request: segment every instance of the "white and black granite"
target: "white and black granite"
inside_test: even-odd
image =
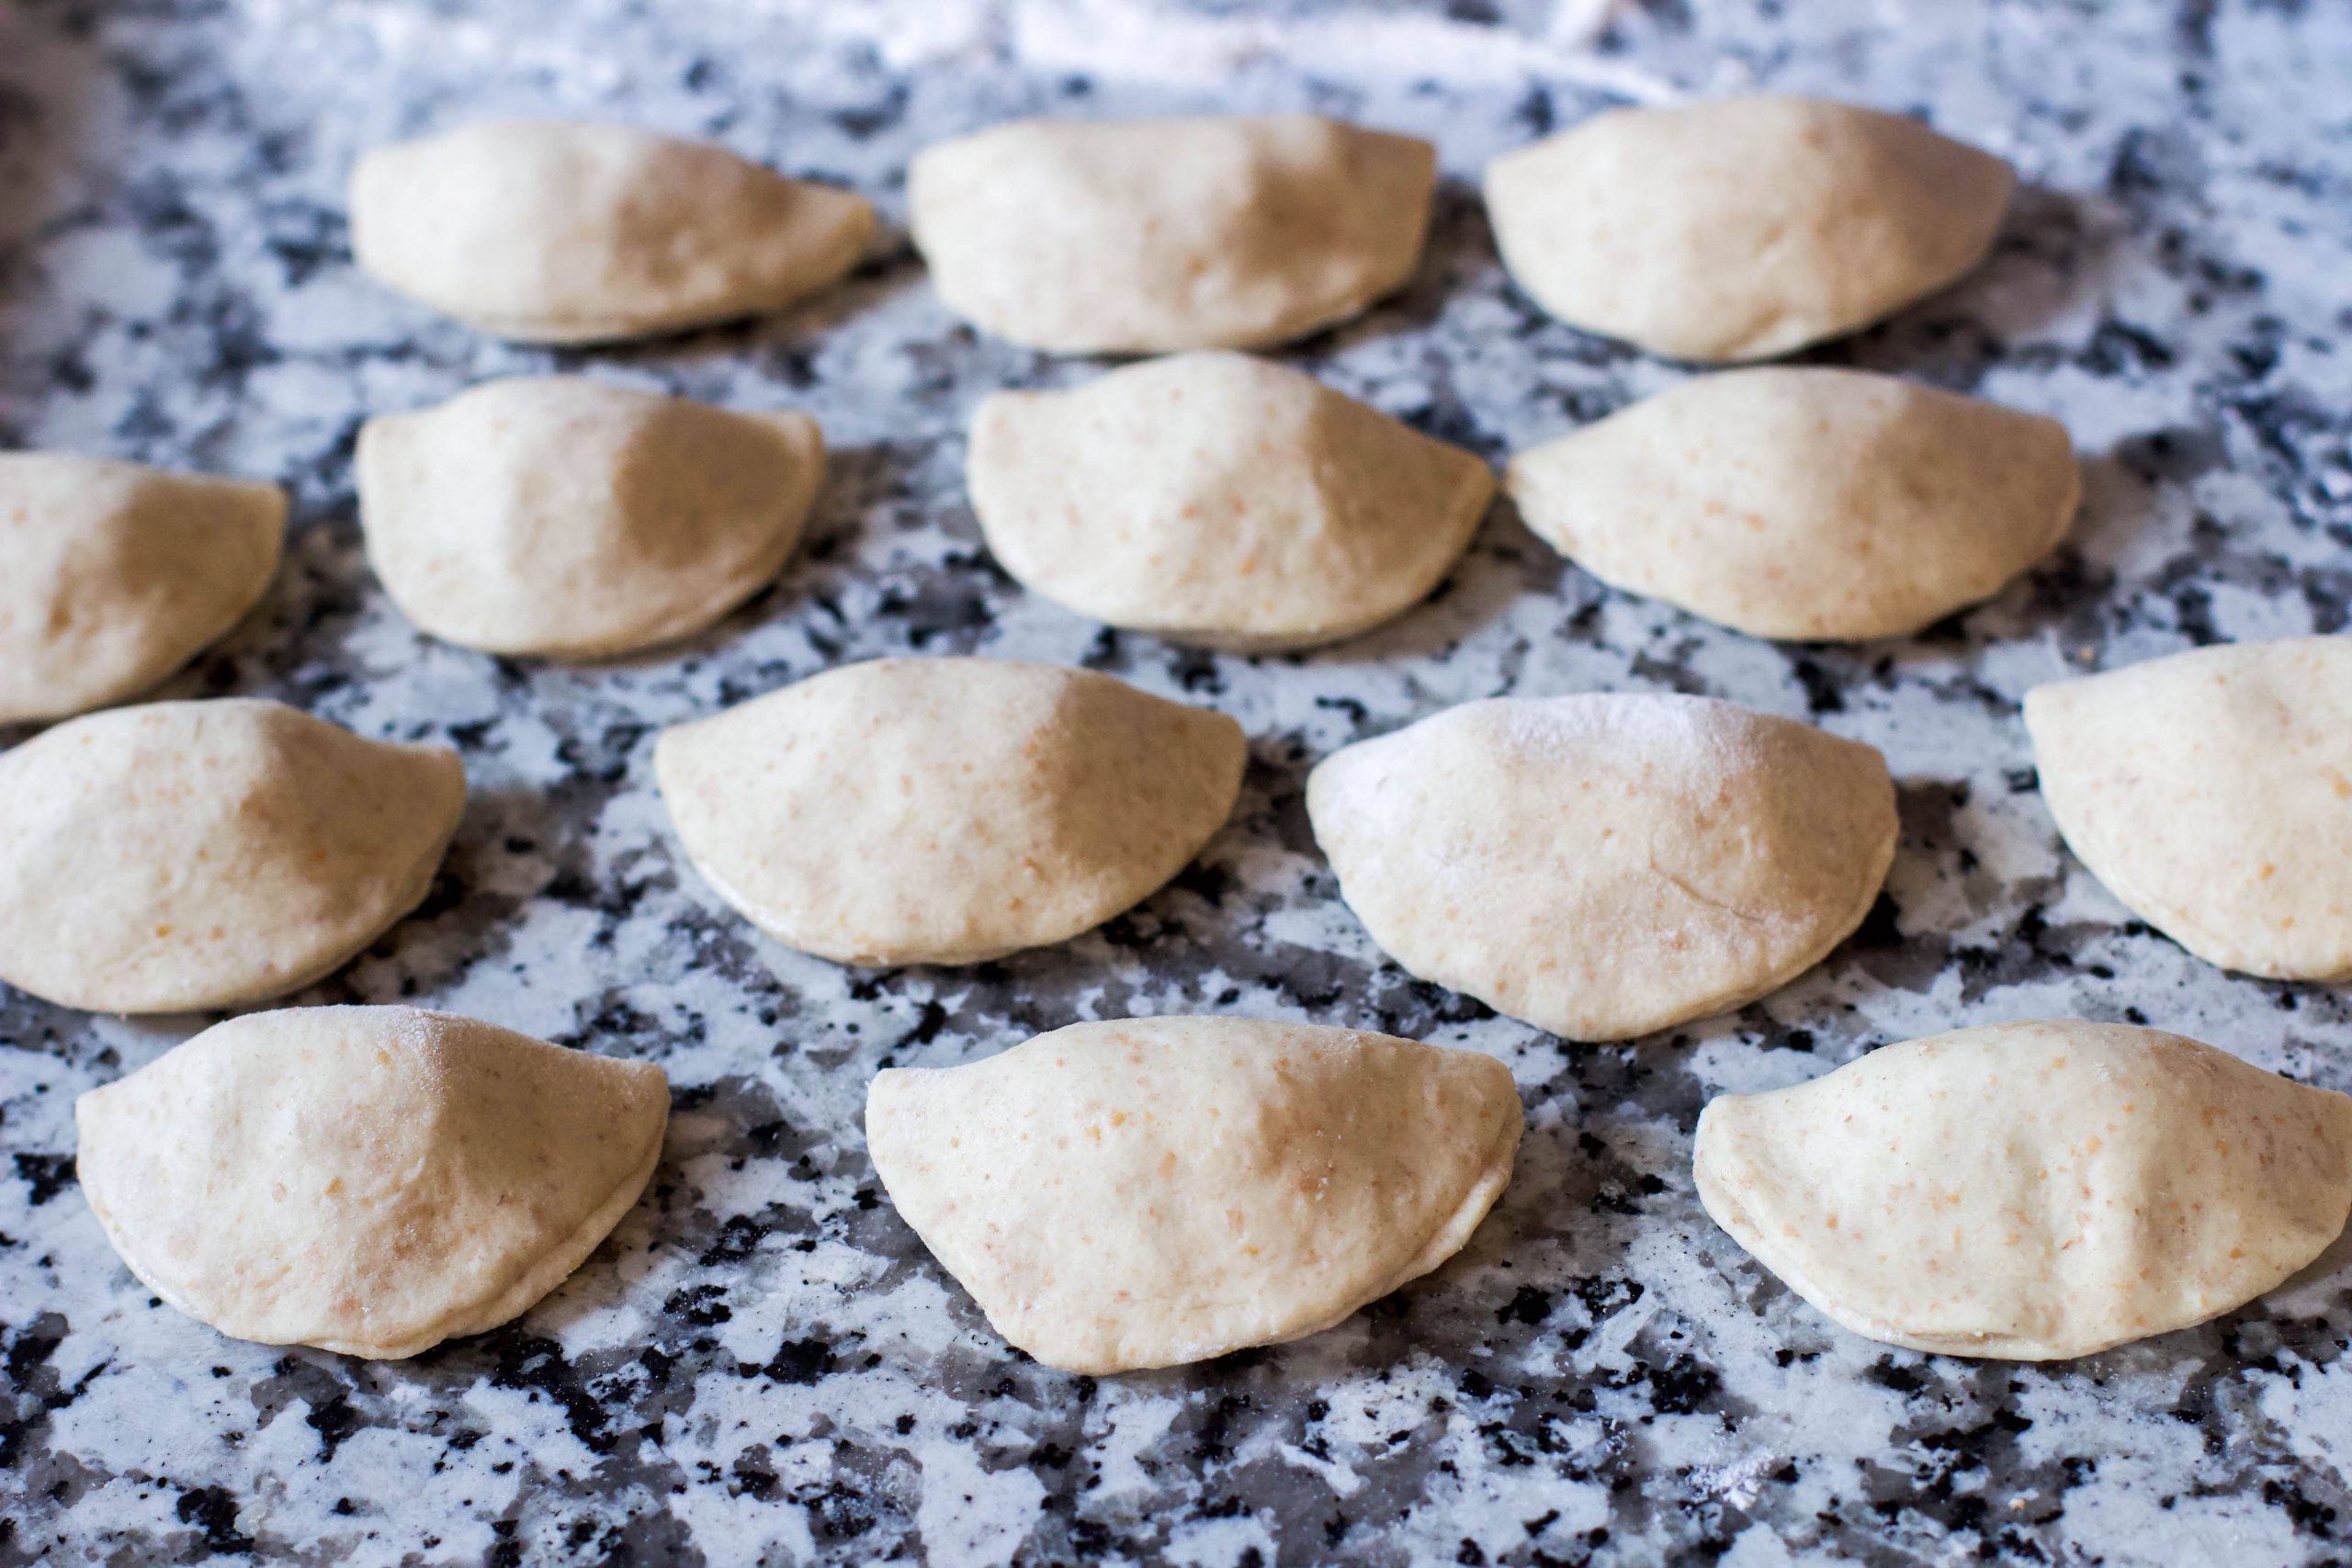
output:
[[[264,610],[168,692],[278,695],[373,735],[447,739],[466,753],[473,796],[449,863],[424,908],[303,1002],[416,1000],[667,1067],[677,1092],[672,1140],[648,1198],[569,1284],[510,1327],[392,1365],[233,1343],[158,1304],[115,1260],[74,1187],[71,1103],[208,1021],[92,1020],[0,990],[0,1561],[618,1562],[2290,1562],[2352,1552],[2352,1245],[2223,1321],[2058,1367],[1977,1364],[1888,1350],[1831,1328],[1706,1222],[1687,1174],[1693,1118],[1709,1094],[1794,1082],[1894,1038],[2027,1015],[2145,1019],[2314,1081],[2352,1089],[2346,995],[2223,975],[2146,931],[2064,852],[2037,792],[2016,700],[2030,682],[2214,640],[2344,628],[2352,594],[2352,12],[2278,0],[1925,5],[1457,0],[1451,6],[907,0],[14,0],[0,10],[0,439],[285,479],[297,493],[290,558]],[[1216,658],[1101,631],[1023,594],[986,558],[960,491],[963,420],[983,392],[1091,374],[976,337],[944,314],[903,243],[790,316],[603,354],[508,349],[380,294],[348,264],[340,182],[361,146],[497,110],[620,116],[858,186],[902,220],[902,167],[921,143],[1021,111],[1309,105],[1436,138],[1448,173],[1429,260],[1408,292],[1294,357],[1430,432],[1499,457],[1683,374],[1547,321],[1501,277],[1472,183],[1485,156],[1613,103],[1759,87],[1821,91],[1912,111],[2017,161],[2028,181],[1990,265],[1961,288],[1817,358],[1902,372],[2065,419],[2086,464],[2086,510],[2063,552],[1994,603],[1906,643],[1776,648],[1598,587],[1498,511],[1437,600],[1361,642],[1306,658]],[[1184,1371],[1102,1381],[1051,1373],[1002,1346],[878,1193],[858,1127],[865,1080],[881,1065],[959,1063],[1078,1018],[1211,1010],[1370,1026],[1492,1051],[1514,1068],[1531,1122],[1515,1183],[1462,1256],[1329,1334]],[[1884,900],[1820,970],[1742,1014],[1622,1047],[1568,1046],[1399,974],[1339,904],[1299,803],[1311,761],[1462,698],[1596,689],[1702,691],[1804,716],[1884,747],[1901,781],[1905,837]],[[910,649],[1079,661],[1227,709],[1254,737],[1238,816],[1174,886],[1078,942],[968,970],[850,973],[759,940],[689,873],[666,831],[648,765],[653,730],[847,660]],[[421,640],[389,604],[360,557],[348,460],[361,417],[441,399],[481,376],[554,367],[820,418],[839,455],[810,545],[774,591],[683,651],[587,670],[496,660]]]

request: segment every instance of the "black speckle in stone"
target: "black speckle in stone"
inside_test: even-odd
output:
[[[750,1258],[771,1230],[767,1224],[752,1216],[739,1214],[729,1216],[722,1222],[718,1236],[699,1258],[703,1266],[711,1267],[740,1262]]]
[[[1816,716],[1845,711],[1845,701],[1838,682],[1810,657],[1798,657],[1792,670],[1805,693],[1809,712]]]
[[[948,1014],[944,1005],[936,999],[927,999],[922,1003],[916,1025],[893,1044],[893,1050],[926,1044],[936,1039],[949,1023]]]
[[[745,1495],[763,1500],[774,1497],[781,1483],[777,1473],[764,1462],[766,1450],[763,1445],[756,1445],[738,1458],[732,1470],[734,1483],[730,1490],[731,1495]]]
[[[574,1437],[594,1453],[611,1453],[616,1442],[609,1429],[609,1416],[594,1392],[565,1359],[559,1346],[551,1340],[503,1330],[496,1334],[497,1363],[489,1375],[492,1385],[545,1395],[560,1408]]]
[[[861,1490],[838,1481],[797,1488],[792,1498],[811,1515],[812,1533],[819,1540],[831,1543],[854,1540],[871,1531],[878,1521],[870,1502]]]
[[[1627,1373],[1610,1378],[1612,1386],[1623,1387],[1644,1380],[1649,1384],[1651,1408],[1658,1414],[1692,1414],[1702,1408],[1721,1386],[1721,1377],[1713,1369],[1699,1363],[1690,1354],[1677,1355],[1660,1368],[1637,1360]]]
[[[201,1543],[209,1555],[253,1555],[257,1542],[237,1530],[235,1520],[240,1508],[234,1496],[223,1487],[210,1486],[184,1491],[175,1506],[176,1518],[201,1530]]]
[[[1468,406],[1457,399],[1449,397],[1400,412],[1396,417],[1434,438],[1471,451],[1485,451],[1491,443]]]
[[[1313,700],[1317,707],[1343,714],[1349,720],[1351,729],[1360,732],[1368,720],[1369,711],[1363,703],[1353,698],[1319,694]]]
[[[2173,189],[2192,188],[2201,181],[2201,170],[2194,141],[2187,127],[2143,128],[2128,130],[2121,139],[2109,171],[2108,188],[2130,206],[2145,206],[2148,198]]]
[[[2186,483],[2227,464],[2227,451],[2216,432],[2198,426],[2179,426],[2153,431],[2118,442],[2113,451],[2117,461],[2145,483]]]
[[[96,378],[80,345],[67,345],[55,353],[47,363],[46,370],[49,380],[57,390],[85,394],[96,386]]]
[[[1854,946],[1867,948],[1898,948],[1905,940],[1900,930],[1901,909],[1890,895],[1882,892],[1862,921],[1849,941]]]
[[[1122,662],[1122,649],[1119,635],[1115,629],[1106,626],[1099,630],[1080,660],[1080,666],[1091,670],[1105,671],[1119,667]]]
[[[66,1154],[33,1154],[18,1152],[12,1156],[17,1177],[26,1182],[29,1190],[29,1201],[34,1208],[45,1205],[76,1179],[74,1156]]]
[[[1226,690],[1226,682],[1216,656],[1203,650],[1187,649],[1177,651],[1171,661],[1174,673],[1186,692],[1212,695],[1222,694]]]
[[[870,104],[836,111],[831,117],[834,123],[854,139],[863,140],[896,124],[902,118],[909,100],[908,87],[904,82],[892,82],[880,98]]]
[[[1888,1357],[1880,1357],[1866,1371],[1865,1375],[1872,1382],[1897,1393],[1908,1394],[1917,1393],[1928,1386],[1928,1380],[1916,1367],[1897,1365]]]
[[[2175,361],[2172,352],[2164,343],[2143,329],[2109,318],[2102,321],[2082,355],[2086,367],[2098,375],[2128,377],[2141,372],[2166,368]]]
[[[332,1461],[340,1444],[365,1424],[356,1414],[346,1396],[339,1394],[311,1406],[305,1419],[310,1426],[321,1435],[322,1460]]]
[[[1202,1423],[1193,1443],[1194,1457],[1204,1462],[1225,1458],[1230,1451],[1231,1433],[1238,1418],[1251,1408],[1248,1394],[1229,1393],[1218,1395]]]
[[[0,1472],[17,1469],[35,1437],[46,1431],[51,1415],[71,1404],[107,1362],[103,1362],[74,1385],[67,1387],[51,1361],[69,1329],[62,1314],[42,1313],[9,1338],[6,1354],[6,1388],[0,1394]]]
[[[733,1313],[724,1300],[725,1287],[712,1283],[694,1286],[673,1292],[664,1302],[663,1312],[698,1327],[714,1326],[730,1320]]]
[[[763,1365],[744,1364],[740,1370],[744,1376],[763,1375],[774,1382],[794,1385],[812,1385],[836,1368],[835,1351],[823,1340],[808,1338],[782,1341],[775,1354]]]
[[[1534,1325],[1544,1323],[1552,1310],[1553,1299],[1548,1292],[1531,1285],[1520,1285],[1510,1301],[1498,1310],[1496,1316],[1498,1323]]]
[[[1614,1277],[1586,1277],[1574,1281],[1569,1288],[1596,1323],[1639,1301],[1645,1293],[1644,1285],[1633,1280]]]

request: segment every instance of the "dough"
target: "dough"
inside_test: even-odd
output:
[[[1898,826],[1892,781],[1874,748],[1724,702],[1669,694],[1597,694],[1475,701],[1331,755],[1310,773],[1306,800],[1314,832],[1339,877],[1343,896],[1380,947],[1414,976],[1478,998],[1503,1013],[1574,1041],[1622,1040],[1735,1009],[1778,987],[1826,957],[1868,914],[1893,858]]]
[[[1768,358],[1857,330],[1947,286],[1978,265],[1992,243],[2017,178],[2008,164],[1902,118],[1816,99],[1760,96],[1682,107],[1615,110],[1491,161],[1485,178],[1487,205],[1500,252],[1511,276],[1548,311],[1566,323],[1672,358],[1714,362]]]
[[[1084,615],[1177,640],[1239,649],[1295,649],[1345,638],[1391,618],[1428,594],[1465,548],[1495,490],[1490,469],[1476,456],[1429,438],[1291,368],[1235,353],[1204,351],[1130,366],[1069,392],[998,392],[982,400],[972,423],[969,465],[970,497],[991,550],[1011,573],[1035,591]]]
[[[1183,868],[1229,816],[1247,759],[1241,728],[1223,715],[1150,696],[1106,675],[1049,665],[969,658],[884,659],[832,670],[718,716],[664,731],[654,750],[658,785],[690,860],[723,899],[784,944],[844,964],[975,964],[1080,934],[1143,899]]]
[[[110,1242],[132,1274],[172,1305],[236,1339],[301,1345],[372,1359],[410,1357],[444,1339],[484,1332],[524,1313],[574,1270],[635,1203],[660,1155],[670,1103],[661,1068],[561,1048],[471,1019],[399,1007],[318,1007],[251,1014],[219,1024],[117,1082],[79,1097],[79,1184]]]
[[[787,178],[720,148],[621,126],[541,120],[491,121],[369,151],[356,162],[350,182],[351,242],[359,265],[388,288],[494,335],[523,342],[579,343],[650,335],[780,310],[842,276],[856,262],[875,225],[869,204],[849,192]]]
[[[1420,257],[1436,173],[1430,144],[1304,114],[1115,119],[1109,121],[1022,119],[922,149],[907,173],[912,231],[942,299],[954,312],[1017,344],[1055,354],[1153,353],[1204,347],[1256,347],[1284,342],[1355,315],[1409,279]]]
[[[571,376],[492,380],[427,411],[368,420],[358,438],[357,476],[368,556],[390,592],[413,621],[435,637],[490,651],[585,659],[610,656],[675,640],[708,626],[773,581],[800,536],[824,475],[823,440],[814,421],[795,412],[739,413]]]
[[[145,705],[74,718],[0,756],[0,981],[63,1006],[119,1014],[224,1009],[292,992],[338,969],[424,898],[463,811],[466,779],[457,753],[442,747],[371,741],[274,701],[223,699]]]
[[[1701,377],[1514,457],[1505,483],[1530,527],[1598,579],[1764,638],[1856,640],[1909,635],[1992,594],[2056,547],[2072,523],[2080,479],[2065,430],[2054,421],[1879,375],[1835,368],[1759,368]]]
[[[2070,848],[2126,906],[2199,956],[2231,969],[2283,980],[2352,981],[2352,636],[2324,636],[2204,649],[2030,691],[2023,705],[2043,795]]]
[[[1443,1263],[1464,1244],[1508,1183],[1523,1121],[1510,1073],[1492,1057],[1363,1032],[1224,1018],[1159,1018],[1075,1024],[962,1068],[881,1071],[869,1088],[865,1131],[874,1164],[898,1210],[1007,1340],[1048,1365],[1093,1375],[1175,1365],[1316,1334]]]
[[[2352,1210],[2352,1097],[2295,1084],[2188,1038],[2117,1024],[2044,1021],[1965,1030],[1886,1047],[1811,1082],[1769,1093],[1714,1099],[1698,1122],[1694,1176],[1707,1213],[1790,1288],[1842,1325],[1874,1340],[1927,1351],[2028,1360],[2067,1359],[2200,1322],[2238,1306],[2285,1280],[2327,1247]]]
[[[44,453],[0,453],[0,724],[50,720],[122,701],[156,684],[231,628],[259,601],[275,574],[282,546],[287,497],[272,485],[166,472],[130,463]]]

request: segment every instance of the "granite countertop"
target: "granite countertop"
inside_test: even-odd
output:
[[[2016,704],[2030,683],[2223,639],[2344,629],[2352,595],[2352,12],[2271,0],[1896,5],[1468,0],[1440,6],[1108,0],[662,1],[17,0],[0,12],[0,440],[281,479],[296,494],[289,558],[263,611],[164,693],[277,695],[374,736],[445,739],[464,751],[473,793],[450,860],[424,908],[303,1002],[413,1000],[666,1067],[676,1112],[650,1193],[577,1276],[513,1325],[395,1364],[232,1342],[155,1302],[117,1262],[74,1188],[71,1104],[209,1021],[89,1018],[0,990],[0,1562],[288,1558],[307,1562],[2290,1562],[2352,1551],[2352,1245],[2221,1322],[2050,1368],[1895,1352],[1831,1327],[1710,1224],[1691,1194],[1690,1129],[1709,1095],[1798,1082],[1892,1039],[2047,1014],[2155,1022],[2314,1081],[2352,1089],[2346,993],[2224,975],[2135,922],[2062,848],[2036,787]],[[1598,586],[1498,511],[1438,598],[1369,637],[1305,658],[1218,658],[1103,631],[1023,593],[986,558],[961,491],[964,421],[984,392],[1094,374],[975,336],[943,312],[902,238],[904,163],[923,142],[1021,112],[1307,106],[1434,138],[1447,171],[1427,264],[1406,293],[1289,357],[1424,429],[1496,457],[1674,382],[1684,373],[1547,321],[1501,277],[1474,184],[1485,158],[1610,104],[1763,87],[1818,91],[1909,110],[2016,161],[2026,180],[1989,266],[1953,291],[1815,359],[1900,372],[2064,419],[2086,465],[2086,506],[2065,547],[1998,599],[1915,640],[1856,648],[1769,646]],[[1367,1026],[1492,1052],[1513,1068],[1530,1117],[1516,1180],[1460,1257],[1329,1333],[1192,1369],[1100,1381],[1056,1373],[1006,1349],[881,1197],[859,1131],[865,1082],[882,1065],[965,1062],[1073,1020],[1214,1010]],[[1741,1013],[1627,1045],[1570,1046],[1399,973],[1339,903],[1300,804],[1305,769],[1333,748],[1471,697],[1599,689],[1702,692],[1812,719],[1889,753],[1905,829],[1884,899],[1817,971]],[[976,651],[1085,664],[1236,715],[1254,759],[1234,822],[1172,886],[1085,939],[970,969],[848,972],[761,940],[684,866],[650,784],[654,730],[854,658]],[[497,660],[419,638],[365,570],[349,474],[356,425],[497,374],[556,367],[820,419],[837,455],[810,541],[774,591],[681,651],[591,669]],[[596,354],[508,348],[381,294],[348,264],[341,180],[358,148],[490,112],[576,112],[700,135],[873,196],[891,231],[849,284],[780,319]]]

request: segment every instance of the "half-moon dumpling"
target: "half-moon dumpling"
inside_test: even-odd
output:
[[[282,547],[286,496],[273,485],[167,472],[130,463],[47,453],[0,453],[0,724],[53,719],[119,702],[151,688],[230,629],[258,602],[276,571]]]
[[[948,308],[989,332],[1027,347],[1056,353],[1156,353],[1202,347],[1257,347],[1284,342],[1353,315],[1410,278],[1422,249],[1436,171],[1430,144],[1306,114],[1090,120],[1019,119],[922,150],[910,165],[908,183],[913,237]]]
[[[353,167],[350,194],[351,240],[358,264],[386,287],[492,334],[522,342],[580,343],[660,333],[779,310],[843,276],[855,263],[874,227],[872,208],[852,193],[786,177],[718,147],[616,125],[542,120],[485,122],[367,152]]]
[[[1207,646],[1250,649],[1299,648],[1345,638],[1390,618],[1429,593],[1467,545],[1494,491],[1491,471],[1480,457],[1430,438],[1294,369],[1241,354],[1201,351],[1126,367],[1070,391],[999,392],[983,400],[973,420],[968,467],[971,501],[992,552],[1015,578],[1055,602],[1113,625]]]
[[[2033,688],[2023,703],[2042,794],[2070,848],[2124,904],[2199,957],[2232,969],[2278,979],[2352,980],[2352,636],[2326,636],[2203,649],[2101,674]]]
[[[475,1020],[400,1007],[322,1007],[252,1014],[222,1022],[76,1103],[79,1184],[110,1242],[131,1273],[175,1308],[233,1337],[268,1344],[300,1344],[375,1359],[412,1356],[444,1339],[485,1332],[526,1312],[574,1270],[636,1202],[660,1155],[670,1103],[660,1067],[568,1050]]]
[[[1501,254],[1514,279],[1560,321],[1674,359],[1732,361],[1770,357],[1861,328],[1948,285],[1977,265],[1991,245],[2016,180],[2007,163],[1902,118],[1832,102],[1785,96],[1754,96],[1692,106],[1615,110],[1491,161],[1485,178],[1487,206]]]
[[[1194,856],[1231,813],[1247,756],[1241,728],[1226,716],[1152,696],[1100,672],[975,658],[883,659],[831,671],[716,716],[664,731],[654,750],[658,785],[690,861],[728,903],[786,945],[845,964],[973,964],[1080,934],[1153,893]]]
[[[1514,457],[1505,483],[1531,528],[1595,577],[1760,637],[1861,640],[1910,634],[1994,593],[2054,547],[2068,529],[2079,495],[2079,476],[2065,430],[2053,420],[1870,373],[1818,367],[1747,369],[1699,378]]]
[[[800,536],[824,474],[823,441],[815,422],[796,412],[741,413],[572,376],[492,380],[429,410],[368,420],[358,437],[357,478],[368,556],[390,595],[419,627],[449,642],[497,652],[592,660],[658,645],[704,629],[773,581]]]
[[[874,1165],[899,1212],[1008,1341],[1050,1366],[1096,1375],[1175,1365],[1316,1334],[1442,1264],[1463,1247],[1508,1183],[1523,1122],[1510,1072],[1492,1057],[1359,1031],[1222,1018],[1159,1018],[1084,1023],[1045,1034],[988,1060],[952,1069],[885,1069],[869,1088],[865,1131]]]
[[[372,741],[272,700],[225,699],[153,704],[96,714],[61,724],[0,757],[0,980],[56,1003],[99,1012],[147,1013],[226,1008],[292,992],[340,967],[424,898],[463,811],[466,779],[457,753],[442,747]]]
[[[2341,1231],[2352,1204],[2352,1097],[2291,1082],[2204,1044],[2156,1030],[2102,1023],[2041,1021],[1965,1030],[1888,1046],[1805,1085],[1712,1100],[1699,1122],[1693,1175],[1707,1213],[1791,1289],[1839,1324],[1871,1339],[1929,1352],[2027,1360],[2067,1359],[2201,1322],[2252,1300],[2315,1258]]]
[[[1333,754],[1309,774],[1306,801],[1314,833],[1340,878],[1343,897],[1381,948],[1412,975],[1471,995],[1506,1014],[1574,1041],[1619,1040],[1729,1010],[1776,988],[1824,958],[1869,912],[1892,860],[1899,824],[1885,760],[1871,747],[1724,702],[1674,694],[1598,694],[1474,701]]]

